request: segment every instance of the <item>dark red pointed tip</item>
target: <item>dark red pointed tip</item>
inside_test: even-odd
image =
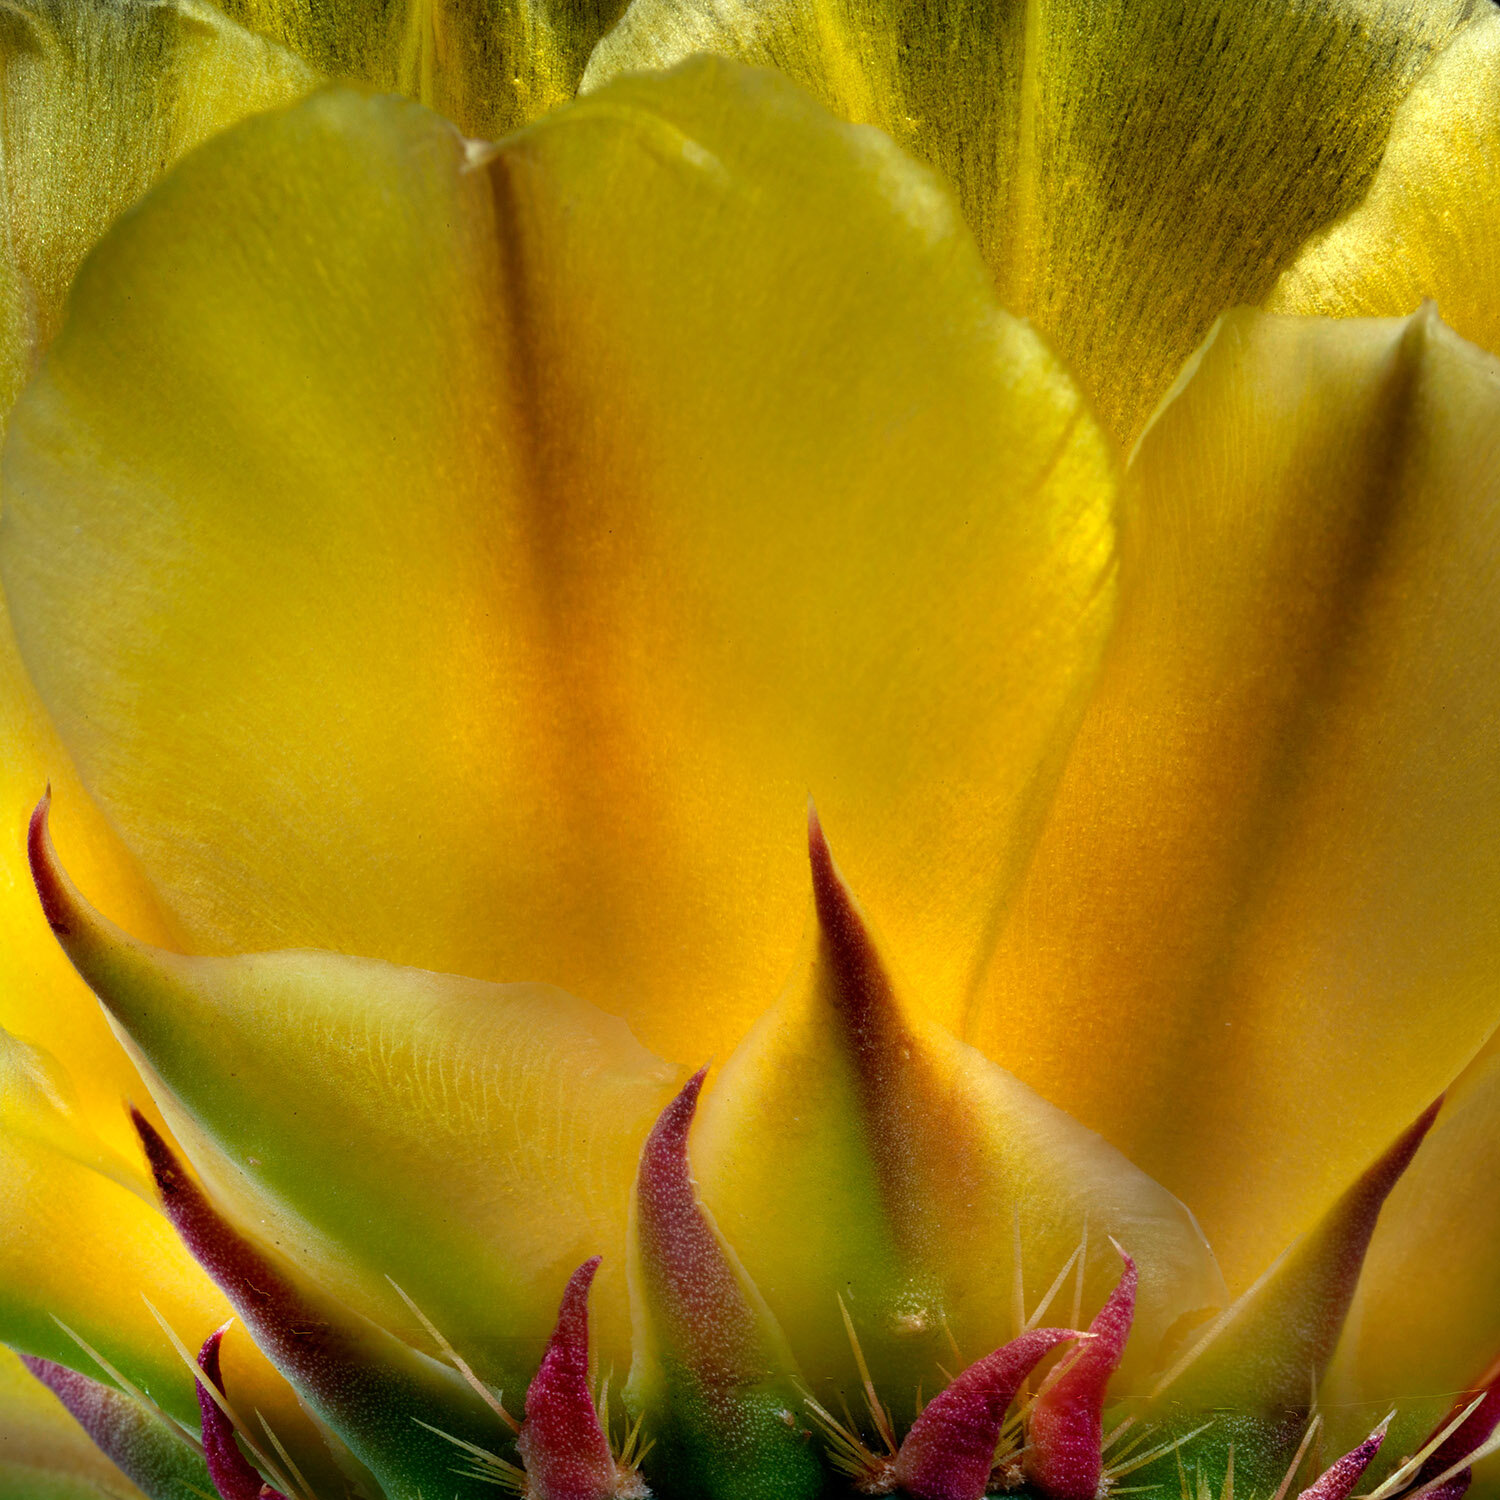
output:
[[[1036,1328],[972,1365],[924,1408],[902,1443],[891,1474],[901,1490],[919,1500],[982,1500],[989,1487],[994,1455],[1006,1414],[1028,1374],[1056,1345],[1081,1336],[1073,1330]]]
[[[67,935],[71,930],[68,918],[70,905],[52,845],[49,829],[49,818],[52,794],[50,784],[32,813],[28,827],[27,850],[32,878],[45,916],[53,932],[61,936]]]
[[[660,1114],[647,1140],[642,1157],[642,1172],[662,1164],[667,1157],[685,1154],[688,1135],[708,1068],[705,1064],[684,1085],[678,1094]]]
[[[223,1337],[230,1324],[226,1322],[208,1336],[201,1347],[197,1359],[198,1367],[222,1396],[225,1390],[220,1367],[220,1348]]]
[[[180,1182],[182,1170],[181,1163],[155,1127],[139,1108],[132,1104],[130,1108],[131,1121],[140,1140],[157,1188],[164,1200],[176,1193]]]
[[[1395,1140],[1387,1150],[1365,1172],[1353,1191],[1362,1195],[1367,1201],[1368,1230],[1373,1232],[1375,1218],[1387,1197],[1406,1170],[1435,1121],[1444,1102],[1445,1095],[1439,1095]]]
[[[1090,1336],[1038,1395],[1031,1412],[1025,1463],[1027,1479],[1048,1500],[1096,1500],[1103,1474],[1103,1412],[1110,1378],[1120,1363],[1132,1326],[1138,1274],[1132,1257],[1115,1243],[1123,1262],[1121,1278],[1088,1329]]]
[[[808,820],[808,850],[815,905],[820,923],[826,933],[847,929],[852,923],[863,931],[852,898],[834,861],[829,844],[815,809],[810,804]]]
[[[1297,1500],[1349,1500],[1360,1477],[1378,1452],[1386,1436],[1386,1428],[1383,1424],[1360,1444],[1335,1462],[1310,1486],[1301,1492]]]
[[[614,1495],[617,1477],[614,1460],[588,1385],[587,1297],[602,1257],[593,1256],[574,1271],[562,1296],[558,1319],[544,1358],[526,1394],[525,1419],[517,1442],[527,1474],[527,1493],[531,1500],[609,1500]]]
[[[563,1368],[586,1380],[588,1349],[587,1319],[589,1291],[602,1258],[597,1255],[582,1263],[572,1274],[562,1296],[558,1317],[539,1371],[528,1391],[526,1410],[530,1413],[533,1394],[545,1389],[549,1380],[554,1380]]]
[[[220,1347],[223,1336],[229,1326],[227,1322],[206,1338],[197,1357],[202,1374],[196,1388],[201,1420],[204,1457],[212,1481],[222,1500],[285,1500],[281,1493],[264,1484],[235,1441],[233,1424],[205,1386],[208,1381],[221,1396],[226,1393],[220,1367]]]

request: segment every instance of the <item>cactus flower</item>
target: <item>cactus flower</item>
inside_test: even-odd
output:
[[[547,0],[16,0],[0,16],[0,586],[0,1500],[821,1500],[825,1496],[1054,1500],[1449,1500],[1500,1495],[1500,419],[1500,13],[1485,0]]]

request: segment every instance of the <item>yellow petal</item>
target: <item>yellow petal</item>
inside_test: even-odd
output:
[[[1233,4],[1218,0],[996,0],[984,5],[951,0],[919,5],[880,0],[637,0],[590,60],[585,90],[625,71],[668,65],[695,51],[710,50],[783,68],[846,118],[877,124],[953,182],[1007,308],[1031,318],[1077,373],[1114,433],[1129,442],[1220,311],[1263,298],[1305,237],[1356,203],[1378,164],[1393,112],[1424,65],[1473,9],[1471,0],[1313,0],[1303,5]]]
[[[644,1051],[619,1021],[547,986],[491,984],[308,950],[230,958],[186,958],[138,943],[94,914],[51,862],[40,815],[34,827],[38,881],[60,941],[144,1058],[158,1103],[218,1205],[291,1260],[302,1275],[363,1313],[422,1337],[388,1277],[487,1375],[513,1390],[533,1373],[569,1272],[588,1254],[607,1258],[594,1299],[600,1343],[606,1359],[622,1365],[629,1348],[624,1262],[626,1218],[640,1145],[678,1080],[673,1070]]]
[[[1372,1243],[1356,1301],[1324,1388],[1332,1407],[1356,1423],[1369,1407],[1399,1393],[1412,1431],[1397,1435],[1421,1439],[1445,1413],[1455,1393],[1475,1386],[1500,1356],[1500,1270],[1495,1253],[1500,1207],[1491,1186],[1500,1167],[1500,1052],[1491,1046],[1455,1083],[1427,1143],[1391,1197]]]
[[[1488,14],[1460,34],[1435,61],[1397,113],[1381,166],[1363,202],[1334,226],[1314,239],[1280,278],[1267,305],[1274,311],[1346,316],[1409,314],[1425,298],[1434,298],[1445,321],[1468,340],[1500,353],[1500,15]]]
[[[1500,535],[1492,499],[1500,482],[1500,366],[1423,313],[1406,323],[1283,319],[1243,312],[1229,315],[1134,456],[1119,632],[1018,901],[971,1019],[970,1039],[1111,1141],[1195,1209],[1235,1291],[1244,1288],[1455,1075],[1494,1027],[1500,1005],[1495,848],[1500,835]]]
[[[60,325],[66,293],[84,256],[120,212],[131,204],[169,164],[228,123],[307,93],[317,78],[298,58],[189,0],[78,0],[65,4],[20,0],[0,12],[0,133],[5,171],[0,176],[0,423]]]
[[[692,1064],[733,1044],[786,980],[805,915],[803,807],[810,791],[839,830],[844,867],[887,921],[928,1004],[953,1018],[1095,666],[1112,605],[1114,468],[1066,375],[1029,330],[1000,312],[966,233],[929,177],[875,134],[842,126],[777,76],[707,59],[666,77],[624,81],[477,156],[418,107],[333,92],[223,136],[176,171],[90,262],[66,333],[23,406],[8,451],[2,565],[25,657],[85,778],[196,945],[223,951],[308,945],[484,978],[549,982],[624,1017],[656,1053]]]
[[[1154,1365],[1165,1333],[1183,1316],[1223,1304],[1225,1286],[1190,1212],[1105,1143],[973,1050],[914,1013],[838,873],[816,822],[811,843],[815,912],[802,965],[784,995],[730,1058],[705,1103],[693,1150],[703,1199],[790,1337],[799,1363],[822,1400],[857,1387],[856,1365],[842,1315],[846,1307],[882,1396],[909,1420],[912,1393],[939,1388],[956,1346],[966,1364],[1019,1335],[1028,1319],[1059,1326],[1094,1312],[1120,1275],[1112,1235],[1140,1262],[1141,1287],[1122,1390]],[[1060,1273],[1063,1281],[1043,1320],[1039,1305]]]
[[[396,0],[375,6],[366,0],[214,0],[220,9],[252,30],[280,41],[329,77],[364,81],[382,90],[401,93],[447,115],[468,135],[493,138],[536,118],[572,97],[592,47],[625,6],[626,0]]]
[[[148,1297],[191,1349],[232,1314],[227,1303],[181,1244],[145,1188],[137,1192],[113,1155],[69,1112],[59,1066],[8,1038],[0,1038],[0,1281],[0,1340],[23,1352],[37,1354],[102,1379],[102,1373],[59,1323],[59,1319],[171,1415],[196,1425],[198,1412],[193,1379],[146,1305]],[[224,1343],[226,1381],[232,1400],[263,1410],[280,1438],[302,1456],[316,1458],[321,1447],[288,1388],[241,1331],[232,1328]]]
[[[0,1348],[0,1495],[17,1500],[142,1500],[141,1493],[98,1450],[53,1395],[29,1373],[12,1351]]]

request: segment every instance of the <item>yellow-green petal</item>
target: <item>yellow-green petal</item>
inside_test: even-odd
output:
[[[1292,319],[1242,312],[1227,316],[1133,458],[1118,633],[1019,898],[971,1017],[970,1039],[1108,1139],[1195,1209],[1233,1289],[1242,1290],[1461,1069],[1493,1029],[1500,1009],[1500,875],[1492,854],[1500,839],[1500,580],[1500,365],[1424,313],[1404,322]]]
[[[330,78],[360,81],[414,99],[446,115],[470,136],[494,138],[540,116],[573,97],[591,49],[620,13],[628,0],[397,0],[377,5],[368,0],[214,0],[221,10],[250,29],[276,39]]]
[[[954,1019],[1092,677],[1112,606],[1114,466],[1075,388],[1030,330],[1001,312],[963,226],[930,176],[873,132],[845,127],[775,74],[706,59],[668,76],[622,81],[483,153],[417,106],[334,91],[241,126],[182,164],[100,250],[80,283],[68,329],[23,405],[7,450],[0,550],[24,654],[66,745],[193,944],[218,951],[313,946],[488,979],[548,982],[621,1016],[656,1053],[689,1064],[730,1048],[785,982],[805,917],[804,805],[810,791],[839,830],[843,865],[886,920],[928,1005]]]
[[[1397,113],[1380,169],[1362,202],[1331,228],[1313,239],[1279,280],[1267,305],[1274,311],[1344,317],[1409,314],[1426,298],[1435,299],[1444,321],[1469,340],[1500,354],[1500,15],[1490,13],[1460,34],[1437,58]]]
[[[670,65],[691,52],[709,50],[783,68],[846,118],[878,125],[953,182],[1007,308],[1032,319],[1068,362],[1117,436],[1129,442],[1220,311],[1263,298],[1305,237],[1357,202],[1378,164],[1393,112],[1430,57],[1478,6],[1470,0],[1128,0],[637,0],[595,53],[583,83],[586,90],[624,71]]]
[[[595,1298],[600,1348],[617,1364],[629,1353],[623,1251],[630,1193],[642,1140],[678,1080],[673,1070],[644,1051],[621,1022],[545,985],[502,986],[308,950],[227,958],[189,958],[138,943],[94,913],[54,865],[39,816],[32,853],[58,939],[143,1058],[157,1101],[218,1206],[276,1249],[324,1292],[422,1342],[425,1337],[387,1277],[483,1371],[513,1390],[535,1370],[566,1276],[583,1257],[602,1252],[608,1261]]]
[[[140,196],[170,163],[223,127],[253,112],[301,96],[318,80],[297,57],[190,0],[19,0],[0,10],[0,362],[0,422],[61,324],[66,294],[81,261],[117,215]]]

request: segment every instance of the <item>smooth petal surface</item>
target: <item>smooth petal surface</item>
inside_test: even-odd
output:
[[[1330,229],[1314,238],[1279,280],[1267,305],[1272,311],[1344,317],[1409,314],[1426,298],[1435,299],[1444,321],[1469,340],[1500,354],[1500,15],[1489,14],[1465,30],[1437,58],[1397,113],[1380,169],[1362,203]]]
[[[697,50],[713,51],[783,68],[846,118],[878,125],[953,182],[1007,308],[1031,318],[1075,370],[1114,433],[1129,442],[1220,311],[1263,298],[1306,236],[1357,202],[1379,161],[1393,112],[1429,58],[1478,5],[1461,0],[1069,0],[637,0],[589,63],[585,89],[627,70],[666,66]]]
[[[189,0],[18,0],[0,11],[0,371],[0,423],[60,325],[66,294],[81,261],[116,216],[140,196],[171,162],[234,120],[305,94],[318,79],[298,58]]]
[[[782,1325],[820,1401],[859,1384],[840,1302],[847,1308],[883,1400],[908,1421],[916,1390],[938,1388],[957,1351],[965,1361],[1015,1338],[1080,1246],[1088,1258],[1080,1306],[1093,1312],[1118,1279],[1120,1261],[1107,1236],[1117,1236],[1142,1265],[1140,1323],[1131,1349],[1136,1373],[1151,1369],[1163,1336],[1182,1315],[1222,1305],[1227,1293],[1212,1256],[1189,1212],[1112,1148],[974,1050],[925,1020],[880,950],[814,822],[810,836],[815,910],[803,963],[780,1000],[732,1055],[707,1097],[692,1147],[703,1198]],[[1076,1297],[1072,1277],[1045,1317],[1055,1323]]]
[[[141,1500],[140,1492],[97,1449],[51,1393],[36,1380],[12,1351],[0,1348],[0,1495],[23,1500]]]
[[[1111,608],[1113,475],[1106,445],[1059,366],[1030,331],[999,311],[965,230],[929,177],[874,133],[842,126],[776,76],[706,59],[667,77],[625,81],[480,154],[418,107],[335,92],[241,126],[183,164],[93,259],[45,375],[30,389],[7,451],[1,552],[24,656],[86,779],[194,942],[217,950],[311,945],[488,978],[547,981],[623,1016],[653,1051],[689,1063],[733,1044],[786,980],[805,914],[802,808],[810,790],[839,833],[844,865],[898,942],[927,1005],[955,1018],[1092,676]]]
[[[0,1339],[18,1349],[100,1376],[101,1372],[55,1320],[68,1325],[170,1414],[186,1422],[198,1418],[193,1379],[142,1300],[147,1296],[180,1335],[194,1344],[230,1314],[226,1302],[181,1246],[167,1221],[130,1185],[134,1174],[82,1126],[57,1091],[61,1069],[5,1038],[0,1067]],[[265,1412],[280,1438],[301,1453],[316,1445],[290,1391],[240,1330],[231,1330],[225,1349],[226,1377],[233,1397]]]
[[[494,138],[536,118],[572,97],[591,49],[626,4],[624,0],[396,0],[376,5],[366,0],[214,0],[222,10],[255,31],[277,39],[331,78],[363,81],[383,91],[401,93],[450,117],[467,135]]]
[[[1195,1209],[1235,1291],[1245,1288],[1454,1077],[1493,1029],[1500,1006],[1500,865],[1500,511],[1500,366],[1424,313],[1405,323],[1281,319],[1245,312],[1229,315],[1134,457],[1120,628],[1026,880],[971,1018],[970,1039],[1113,1143]]]
[[[583,1250],[599,1247],[622,1263],[630,1192],[641,1142],[677,1080],[673,1070],[641,1049],[622,1023],[543,985],[502,986],[310,951],[231,958],[188,958],[139,944],[91,912],[51,859],[43,805],[32,825],[32,853],[44,907],[60,941],[146,1061],[158,1100],[218,1205],[285,1254],[316,1284],[385,1324],[412,1325],[387,1276],[484,1370],[515,1390],[533,1371],[553,1322],[558,1293]],[[609,1358],[623,1362],[627,1346],[624,1276],[600,1285],[600,1321]]]

